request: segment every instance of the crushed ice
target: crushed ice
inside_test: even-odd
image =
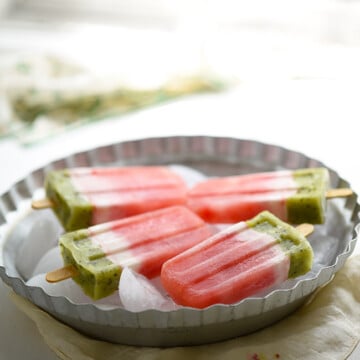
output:
[[[44,255],[37,264],[32,274],[32,277],[36,276],[40,274],[46,274],[46,273],[63,266],[63,261],[61,256],[59,247],[54,247],[44,254]]]
[[[57,223],[52,214],[50,214],[45,210],[42,217],[40,212],[35,213],[31,223],[23,227],[24,231],[23,235],[24,239],[17,251],[17,254],[15,264],[20,274],[27,280],[32,274],[40,258],[50,249],[56,246],[58,237],[61,231],[61,227]]]
[[[208,177],[198,170],[182,165],[175,164],[177,165],[172,165],[168,167],[172,168],[170,169],[182,177],[186,183],[189,188],[192,187],[199,182],[204,180]]]
[[[167,297],[160,289],[155,286],[155,283],[151,282],[145,277],[126,267],[122,272],[119,287],[119,294],[123,305],[128,311],[138,312],[150,309],[156,309],[165,311],[176,310],[179,306],[174,303],[171,298]]]

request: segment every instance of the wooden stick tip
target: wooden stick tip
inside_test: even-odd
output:
[[[63,267],[47,273],[46,276],[46,280],[50,283],[54,283],[62,281],[73,277],[77,275],[79,273],[78,272],[75,266],[71,265],[68,265]]]
[[[352,195],[353,193],[352,189],[348,188],[333,188],[335,189],[331,189],[326,192],[326,197],[327,199],[344,197],[348,197]]]
[[[31,205],[34,210],[39,210],[43,209],[52,208],[54,205],[52,201],[46,198],[42,199],[36,200],[33,200]]]
[[[296,227],[296,228],[300,233],[306,237],[307,236],[311,234],[314,230],[314,225],[308,223],[304,223]]]

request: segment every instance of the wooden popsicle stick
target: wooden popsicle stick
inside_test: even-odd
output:
[[[305,236],[305,237],[311,234],[314,230],[314,225],[308,223],[304,223],[297,226],[296,225],[296,230],[298,230],[301,234]]]
[[[31,205],[33,209],[38,210],[50,208],[52,208],[54,205],[52,201],[46,198],[38,200],[33,200]]]
[[[46,276],[46,280],[50,283],[54,283],[62,281],[75,276],[78,275],[78,271],[74,265],[68,265],[63,267],[47,273]]]
[[[334,188],[336,189],[331,189],[326,192],[326,197],[327,199],[343,197],[347,197],[352,195],[353,193],[353,191],[349,188]]]

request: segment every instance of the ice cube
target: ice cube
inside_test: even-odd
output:
[[[161,293],[154,284],[145,277],[135,272],[128,268],[124,268],[121,275],[119,286],[119,292],[122,304],[128,311],[139,312],[150,309],[154,309],[166,311],[176,310],[179,307],[169,297]]]
[[[63,266],[63,262],[60,251],[59,247],[58,246],[51,249],[47,252],[43,256],[35,267],[32,276],[33,277],[39,274],[46,273]]]
[[[199,182],[204,180],[208,177],[201,172],[190,167],[182,165],[175,164],[170,166],[171,169],[183,178],[189,188],[193,186]]]
[[[26,231],[24,235],[25,240],[22,243],[16,255],[15,265],[19,272],[25,279],[29,279],[32,275],[40,259],[49,249],[53,248],[56,244],[59,233],[59,229],[58,225],[46,217],[38,217]]]

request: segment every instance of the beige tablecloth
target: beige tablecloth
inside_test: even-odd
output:
[[[150,360],[169,359],[176,360],[185,359],[260,360],[283,359],[290,360],[295,359],[328,360],[347,359],[360,340],[360,254],[350,258],[331,283],[319,290],[309,302],[296,312],[279,323],[253,334],[222,342],[203,346],[168,348],[145,348],[107,343],[89,338],[56,320],[26,300],[13,293],[11,297],[20,310],[30,317],[36,324],[41,334],[48,345],[61,359],[77,359],[81,360],[100,359],[133,359]]]

